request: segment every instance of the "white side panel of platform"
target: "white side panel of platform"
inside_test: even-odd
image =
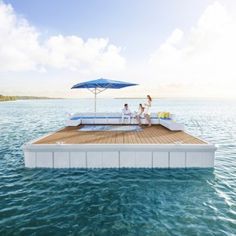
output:
[[[70,167],[73,168],[87,168],[86,152],[70,152]]]
[[[169,152],[153,152],[153,168],[169,168]]]
[[[119,152],[117,151],[115,152],[103,152],[102,155],[102,167],[105,168],[117,168],[118,165],[119,167]]]
[[[52,168],[53,168],[53,152],[37,152],[36,155],[36,167]]]
[[[152,168],[152,152],[146,152],[140,151],[142,152],[136,152],[135,155],[135,167],[142,168]]]
[[[205,168],[209,167],[214,166],[214,153],[210,152],[187,152],[186,155],[186,167],[189,168],[194,168],[198,167]]]
[[[53,157],[54,163],[54,168],[68,168],[70,167],[69,152],[54,152],[54,159]]]
[[[187,167],[185,165],[185,152],[170,152],[169,159],[170,157],[169,162],[169,167],[172,168],[183,168]]]
[[[120,154],[120,168],[134,168],[136,166],[135,163],[135,152],[129,151],[121,151]]]
[[[203,163],[202,167],[205,167],[214,166],[214,161],[215,157],[214,153],[211,153],[208,152],[204,153],[203,161],[202,163]]]
[[[152,168],[152,152],[142,152],[144,151],[136,152],[129,151],[125,152],[120,152],[120,168]]]
[[[210,168],[214,167],[215,146],[211,145],[132,145],[104,145],[99,145],[29,145],[24,149],[25,161],[25,166],[29,168],[77,168]]]
[[[90,168],[118,168],[119,166],[119,152],[109,152],[103,151],[105,152],[87,152],[87,167]]]
[[[102,168],[102,152],[87,152],[87,167],[90,168]]]
[[[36,153],[34,152],[25,152],[24,154],[24,158],[25,166],[31,168],[35,168],[36,166]]]

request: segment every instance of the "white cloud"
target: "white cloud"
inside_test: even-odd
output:
[[[40,70],[44,70],[48,68],[78,70],[83,73],[106,73],[123,70],[125,63],[125,59],[120,54],[120,49],[114,45],[110,44],[108,39],[98,38],[89,39],[85,41],[81,38],[77,36],[67,36],[59,35],[50,37],[43,42],[40,42],[39,38],[40,32],[22,17],[17,15],[11,6],[0,2],[0,71],[17,71]]]
[[[11,6],[0,2],[0,70],[21,70],[32,69],[36,67],[36,62],[41,51],[40,47],[38,43],[38,33],[33,27],[29,25],[27,21],[22,18],[15,15],[13,10]]]
[[[97,73],[117,71],[122,70],[125,62],[123,57],[120,56],[120,49],[113,45],[109,43],[108,39],[89,39],[85,42],[80,38],[76,36],[69,36],[65,37],[61,35],[49,38],[45,45],[45,49],[47,53],[47,56],[43,58],[47,65],[57,68],[67,68],[73,70],[79,70],[85,72]]]
[[[153,75],[154,73],[157,82],[173,84],[183,84],[186,90],[185,93],[189,90],[193,96],[216,95],[220,95],[224,96],[228,93],[230,93],[230,88],[235,87],[236,69],[235,63],[236,59],[236,24],[233,19],[227,11],[224,6],[216,2],[208,7],[203,13],[195,26],[188,32],[183,32],[179,29],[174,30],[168,39],[160,46],[158,50],[153,53],[150,58],[150,66]],[[202,94],[203,90],[201,90],[207,86],[207,88],[204,95]],[[231,88],[231,93],[233,92]]]
[[[69,36],[57,35],[49,37],[45,41],[40,41],[40,32],[22,17],[17,15],[10,5],[5,4],[0,0],[0,71],[4,78],[9,78],[9,71],[23,71],[27,73],[11,73],[12,79],[16,78],[15,81],[24,81],[24,76],[29,84],[33,75],[34,79],[30,87],[42,92],[43,94],[52,81],[57,90],[64,91],[76,82],[81,72],[85,78],[94,78],[98,75],[108,75],[116,79],[127,80],[139,83],[141,85],[133,88],[130,96],[141,96],[147,92],[155,96],[192,96],[196,97],[207,96],[235,97],[236,81],[236,20],[232,17],[233,9],[231,12],[222,5],[217,2],[207,7],[194,26],[188,31],[184,31],[180,28],[174,29],[169,36],[152,54],[149,61],[139,59],[129,63],[129,68],[125,67],[125,59],[120,55],[121,48],[111,44],[107,38],[96,38],[85,40],[77,36]],[[20,87],[17,83],[9,82],[9,87],[6,91],[15,84],[15,90],[20,92]],[[56,69],[56,72],[40,74],[37,71]],[[126,90],[120,90],[119,94],[127,95]],[[7,83],[6,79],[0,87]],[[112,96],[115,91],[109,91]],[[41,82],[44,77],[44,83]]]

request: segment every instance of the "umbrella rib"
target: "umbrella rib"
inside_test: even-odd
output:
[[[98,92],[95,93],[97,94],[98,94],[104,91],[110,87],[106,87],[108,88],[100,89],[96,88]],[[94,94],[95,92],[95,89],[87,88],[88,90]]]
[[[98,94],[106,90],[107,88],[108,90],[108,87],[103,89],[99,90],[99,88],[97,93]]]
[[[94,94],[95,93],[95,89],[87,88],[88,90]]]

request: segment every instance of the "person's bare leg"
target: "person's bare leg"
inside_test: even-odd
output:
[[[149,116],[148,120],[149,118],[149,128],[152,124],[151,123],[151,118],[149,114],[148,118]]]
[[[151,122],[150,115],[146,114],[146,116],[145,117],[148,123],[149,128],[151,126]]]
[[[131,124],[131,116],[129,116],[128,119],[128,124]]]
[[[124,124],[124,115],[122,115],[122,119],[121,123]]]
[[[136,119],[139,125],[141,125],[141,122],[139,114],[138,116],[137,114]]]

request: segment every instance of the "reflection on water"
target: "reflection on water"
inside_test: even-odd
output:
[[[177,114],[176,118],[187,125],[187,130],[219,146],[216,154],[215,169],[161,170],[130,169],[114,170],[91,170],[87,171],[78,169],[56,170],[36,169],[32,170],[24,168],[23,157],[21,146],[25,142],[38,137],[63,126],[66,112],[84,111],[93,106],[92,100],[65,100],[21,101],[4,103],[0,103],[0,128],[1,134],[0,147],[0,235],[6,235],[19,234],[26,235],[35,233],[45,235],[75,234],[84,235],[231,235],[236,234],[236,180],[236,134],[235,121],[236,109],[230,101],[190,101],[154,100],[153,111],[170,111]],[[126,100],[113,100],[99,99],[98,106],[101,111],[118,111]],[[133,111],[140,100],[128,100],[130,106]]]

